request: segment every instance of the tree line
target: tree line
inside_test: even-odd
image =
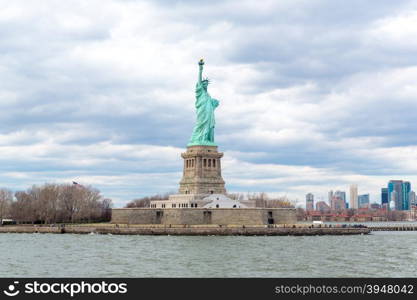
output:
[[[151,196],[147,196],[140,198],[134,199],[127,203],[125,207],[128,208],[148,208],[150,205],[150,201],[155,200],[167,200],[170,194],[174,194],[172,193],[166,193],[164,194],[158,194]]]
[[[233,193],[226,195],[232,199],[241,201],[246,200],[253,201],[255,207],[264,208],[294,208],[296,204],[285,196],[273,197],[264,192],[260,192],[258,193]]]
[[[41,186],[35,185],[25,191],[18,191],[13,194],[11,190],[4,188],[0,188],[0,219],[11,219],[19,223],[45,224],[58,223],[100,222],[110,221],[111,217],[112,199],[104,198],[100,193],[100,191],[90,186],[85,186],[78,184],[45,184]]]

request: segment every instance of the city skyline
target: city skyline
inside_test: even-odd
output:
[[[343,190],[329,190],[327,194],[327,201],[325,201],[332,210],[341,210],[345,205],[347,209],[369,208],[373,204],[379,205],[383,208],[385,204],[390,210],[399,210],[406,211],[411,209],[411,207],[417,205],[416,193],[412,188],[412,184],[408,181],[396,179],[398,180],[389,180],[385,187],[381,187],[379,199],[371,201],[369,191],[362,191],[359,193],[358,184],[351,184],[349,188],[349,195]],[[305,208],[312,211],[311,207],[315,207],[315,203],[322,201],[324,197],[320,197],[316,202],[314,202],[315,195],[310,192],[305,195]]]
[[[306,193],[314,193],[315,201],[326,200],[328,190],[349,190],[350,184],[359,184],[359,194],[370,192],[370,203],[380,198],[380,189],[387,181],[397,178],[417,184],[415,113],[417,109],[417,62],[416,53],[417,4],[412,1],[379,1],[378,5],[356,1],[336,4],[332,1],[241,1],[186,2],[136,1],[46,1],[41,5],[20,0],[1,2],[0,81],[1,128],[0,134],[0,186],[22,191],[35,184],[76,182],[98,188],[119,207],[135,198],[177,190],[182,162],[178,157],[184,150],[192,132],[194,107],[195,71],[197,62],[202,56],[207,62],[206,74],[214,83],[209,92],[218,95],[221,105],[216,113],[215,141],[224,155],[222,166],[227,192],[265,192],[275,196],[286,196],[302,205]]]

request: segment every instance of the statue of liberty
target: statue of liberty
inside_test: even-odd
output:
[[[214,142],[214,133],[215,121],[214,112],[215,108],[219,105],[219,101],[211,97],[207,91],[207,89],[209,82],[207,78],[202,81],[202,74],[204,63],[203,59],[201,59],[198,64],[199,64],[199,70],[198,81],[196,85],[196,100],[195,104],[197,117],[196,122],[190,141],[187,146],[203,145],[208,146],[217,146]]]

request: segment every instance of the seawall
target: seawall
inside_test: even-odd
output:
[[[230,225],[230,224],[243,226],[277,224],[294,224],[297,222],[296,217],[296,209],[292,208],[183,208],[179,209],[173,208],[160,209],[152,208],[120,208],[116,209],[112,209],[112,218],[111,223],[118,224],[160,224],[168,226],[171,225]]]
[[[179,226],[143,225],[130,226],[124,225],[102,225],[79,225],[57,226],[26,226],[28,225],[16,226],[10,225],[4,226],[0,226],[0,233],[36,233],[75,234],[89,234],[93,233],[100,234],[129,235],[184,235],[188,236],[199,235],[207,236],[212,235],[227,236],[231,235],[252,236],[264,235],[269,236],[287,236],[291,235],[296,236],[323,235],[341,235],[370,234],[370,228],[340,228],[318,227],[316,228],[288,226],[220,226],[216,225],[212,226],[203,226],[183,225]]]

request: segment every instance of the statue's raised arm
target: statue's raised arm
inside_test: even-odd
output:
[[[201,84],[202,80],[202,73],[204,64],[204,60],[201,58],[199,61],[199,68],[198,83]]]

